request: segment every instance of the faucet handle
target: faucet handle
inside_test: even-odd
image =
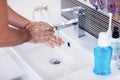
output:
[[[42,5],[35,8],[33,9],[37,11],[48,10],[48,5],[46,4],[42,4]]]
[[[77,7],[68,8],[64,9],[61,9],[61,12],[69,12],[78,11],[84,9],[86,9],[80,6]]]

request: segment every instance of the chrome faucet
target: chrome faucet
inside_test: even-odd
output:
[[[78,17],[77,18],[69,20],[70,21],[64,22],[60,24],[55,25],[55,29],[58,30],[59,30],[69,27],[74,26],[74,29],[77,34],[78,39],[79,38],[83,36],[85,36],[84,28],[85,24],[85,8],[81,7],[71,7],[73,8],[62,9],[61,12],[73,12],[74,15]]]

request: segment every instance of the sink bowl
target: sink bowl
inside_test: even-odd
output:
[[[36,44],[26,43],[12,48],[18,53],[18,54],[32,69],[40,76],[45,80],[55,80],[61,77],[68,75],[77,71],[88,67],[92,65],[93,61],[93,56],[91,51],[87,50],[87,48],[83,47],[82,44],[81,45],[75,40],[62,31],[61,32],[60,30],[59,35],[65,42],[65,44],[64,44],[60,47],[51,48],[51,47],[41,44]],[[84,39],[81,43],[86,43]],[[68,31],[71,30],[72,30],[72,28],[70,29],[69,27]]]

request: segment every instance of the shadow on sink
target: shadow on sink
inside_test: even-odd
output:
[[[81,69],[89,67],[93,62],[92,63],[93,59],[93,55],[88,51],[81,46],[77,45],[73,40],[68,37],[61,34],[60,36],[62,37],[65,42],[65,44],[60,47],[51,48],[45,45],[39,44],[31,44],[27,43],[19,46],[14,47],[15,50],[26,63],[45,80],[55,80],[61,77],[68,75],[77,71]]]

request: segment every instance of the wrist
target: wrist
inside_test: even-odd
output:
[[[39,28],[40,24],[39,26],[38,22],[31,22],[27,24],[26,25],[26,29],[30,31],[31,33],[34,32],[39,31],[40,27]]]
[[[29,30],[25,29],[23,29],[23,31],[25,34],[25,39],[26,37],[25,42],[30,42],[32,40],[32,36]]]
[[[28,27],[32,22],[28,22],[24,27],[26,30]]]
[[[26,29],[30,30],[36,22],[30,22],[25,25],[25,29]]]

